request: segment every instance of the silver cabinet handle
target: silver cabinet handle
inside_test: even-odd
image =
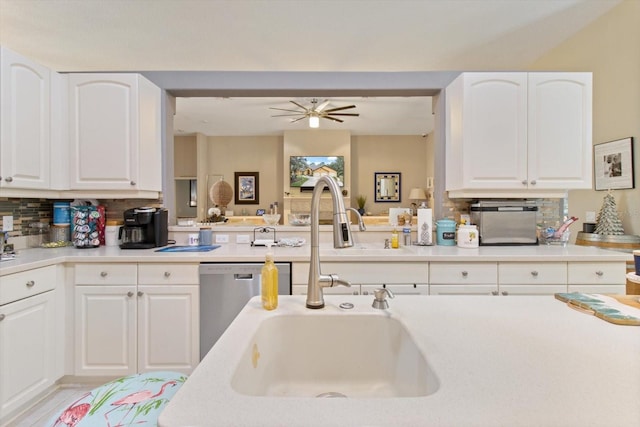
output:
[[[5,181],[9,183],[13,181],[13,179],[10,175],[9,177],[7,177],[6,176]]]
[[[605,274],[601,271],[596,271],[596,275],[600,277],[604,275]]]
[[[507,296],[510,294],[506,291],[503,291],[502,294],[503,296]]]
[[[531,275],[534,277],[537,277],[538,276],[538,272],[536,271],[531,271]]]
[[[536,180],[533,180],[529,183],[532,185],[536,185],[537,181],[536,183]]]
[[[522,180],[521,182],[523,185],[527,185],[527,181],[526,180]]]
[[[136,184],[136,182],[134,181],[130,181],[130,185],[133,186],[137,185]]]
[[[0,321],[4,320],[5,318],[5,314],[0,314]]]
[[[168,278],[169,277],[171,276],[171,272],[167,271],[164,272],[164,277]]]
[[[468,272],[466,271],[462,271],[461,274],[463,277],[467,277],[468,276]]]
[[[137,293],[138,297],[141,297],[145,294],[141,291],[138,291]]]
[[[491,295],[495,296],[499,295],[498,292],[499,291],[493,291],[492,290]]]
[[[31,280],[27,282],[26,281],[26,286],[30,288],[34,286],[35,285],[35,281]]]
[[[101,277],[105,277],[109,274],[105,271],[102,271],[100,274]]]
[[[134,296],[134,292],[130,291],[128,293],[127,291],[127,295],[128,297],[132,297]]]

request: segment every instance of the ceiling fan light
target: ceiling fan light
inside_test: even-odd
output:
[[[319,126],[319,117],[315,115],[311,115],[309,118],[309,127],[312,128],[318,128]]]

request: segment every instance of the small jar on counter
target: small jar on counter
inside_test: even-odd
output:
[[[479,248],[479,239],[477,227],[476,225],[460,225],[457,231],[457,246],[463,248]]]

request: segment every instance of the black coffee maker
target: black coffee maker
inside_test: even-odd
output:
[[[146,249],[168,245],[168,210],[163,208],[140,207],[138,208],[129,209],[124,212],[124,225],[120,230],[119,237],[121,240],[120,249]]]

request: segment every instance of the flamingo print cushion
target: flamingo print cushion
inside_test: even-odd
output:
[[[159,414],[172,397],[187,379],[183,374],[166,371],[158,371],[123,377],[105,384],[94,389],[66,407],[47,424],[48,426],[59,427],[67,426],[72,427],[104,426],[109,427],[133,425],[140,426],[156,426]]]

